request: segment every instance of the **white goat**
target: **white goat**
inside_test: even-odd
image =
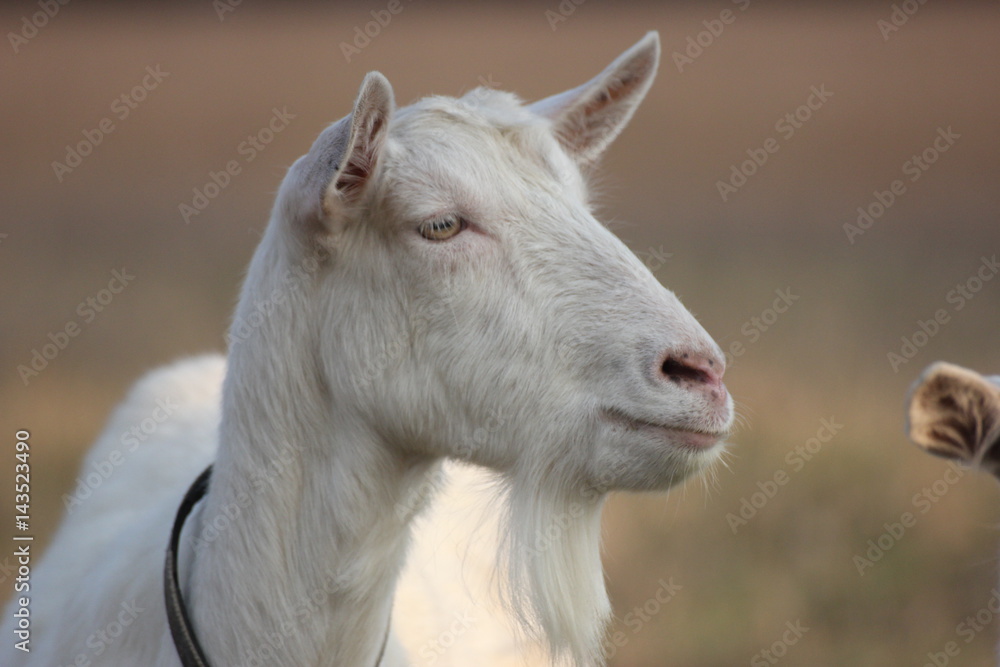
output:
[[[180,663],[167,626],[161,576],[171,523],[182,495],[205,465],[215,462],[208,494],[187,520],[180,551],[180,584],[199,639],[212,667],[243,665],[367,667],[377,663],[416,517],[430,503],[448,458],[491,470],[499,540],[494,546],[505,609],[520,621],[520,628],[546,644],[549,662],[602,665],[602,639],[609,610],[599,555],[600,509],[608,490],[663,490],[716,459],[732,420],[732,402],[722,382],[723,354],[691,314],[590,211],[582,169],[591,166],[630,118],[654,79],[660,53],[658,36],[651,32],[591,82],[529,106],[508,93],[479,89],[462,98],[430,97],[396,111],[389,82],[377,72],[365,77],[351,115],[331,125],[289,170],[248,273],[232,326],[228,362],[212,357],[183,362],[143,379],[111,421],[84,466],[107,458],[129,427],[148,416],[158,398],[171,397],[175,413],[93,495],[70,513],[33,577],[33,650],[26,656],[9,649],[12,627],[7,621],[4,664],[174,667]],[[383,667],[450,662],[440,650],[403,644],[405,615],[397,610]],[[461,576],[451,570],[430,575],[444,581]]]

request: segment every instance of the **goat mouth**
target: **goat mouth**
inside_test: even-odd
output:
[[[711,430],[659,423],[632,416],[616,408],[603,409],[604,418],[626,430],[644,432],[659,438],[665,438],[673,445],[692,450],[705,450],[710,449],[716,445],[728,435],[728,430]]]

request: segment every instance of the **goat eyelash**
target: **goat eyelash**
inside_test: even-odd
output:
[[[417,229],[418,233],[425,239],[433,241],[443,241],[454,237],[463,230],[467,228],[468,224],[466,220],[459,216],[445,216],[447,217],[438,218],[420,223]]]

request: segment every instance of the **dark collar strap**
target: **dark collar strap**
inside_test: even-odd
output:
[[[212,469],[210,464],[198,477],[187,492],[178,509],[167,549],[164,576],[164,588],[167,618],[174,644],[183,667],[210,667],[199,643],[185,606],[178,583],[177,553],[181,534],[185,521],[193,508],[206,494]]]
[[[210,464],[197,478],[187,492],[178,509],[167,549],[164,573],[164,589],[167,618],[174,644],[183,667],[210,667],[200,645],[185,606],[178,583],[177,553],[181,533],[186,519],[194,507],[207,493],[212,467]],[[389,633],[388,623],[380,651],[375,663],[375,667],[380,665],[386,650]]]

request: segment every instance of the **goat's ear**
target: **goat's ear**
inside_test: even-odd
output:
[[[351,115],[346,120],[349,128],[346,143],[341,136],[339,143],[343,151],[336,161],[338,165],[324,191],[322,203],[323,213],[328,217],[335,217],[342,209],[358,202],[377,170],[394,106],[393,90],[388,80],[378,72],[369,72],[363,81]],[[348,128],[341,128],[342,133]]]
[[[911,391],[909,399],[907,427],[909,438],[932,454],[962,461],[982,468],[1000,478],[1000,403],[1000,387],[976,372],[951,364],[939,362],[928,367]]]
[[[531,104],[529,109],[553,121],[553,129],[566,151],[582,164],[592,163],[621,131],[628,122],[650,87],[657,71],[660,57],[660,45],[658,33],[654,31],[647,34],[637,43],[621,55],[594,79],[578,87]]]

